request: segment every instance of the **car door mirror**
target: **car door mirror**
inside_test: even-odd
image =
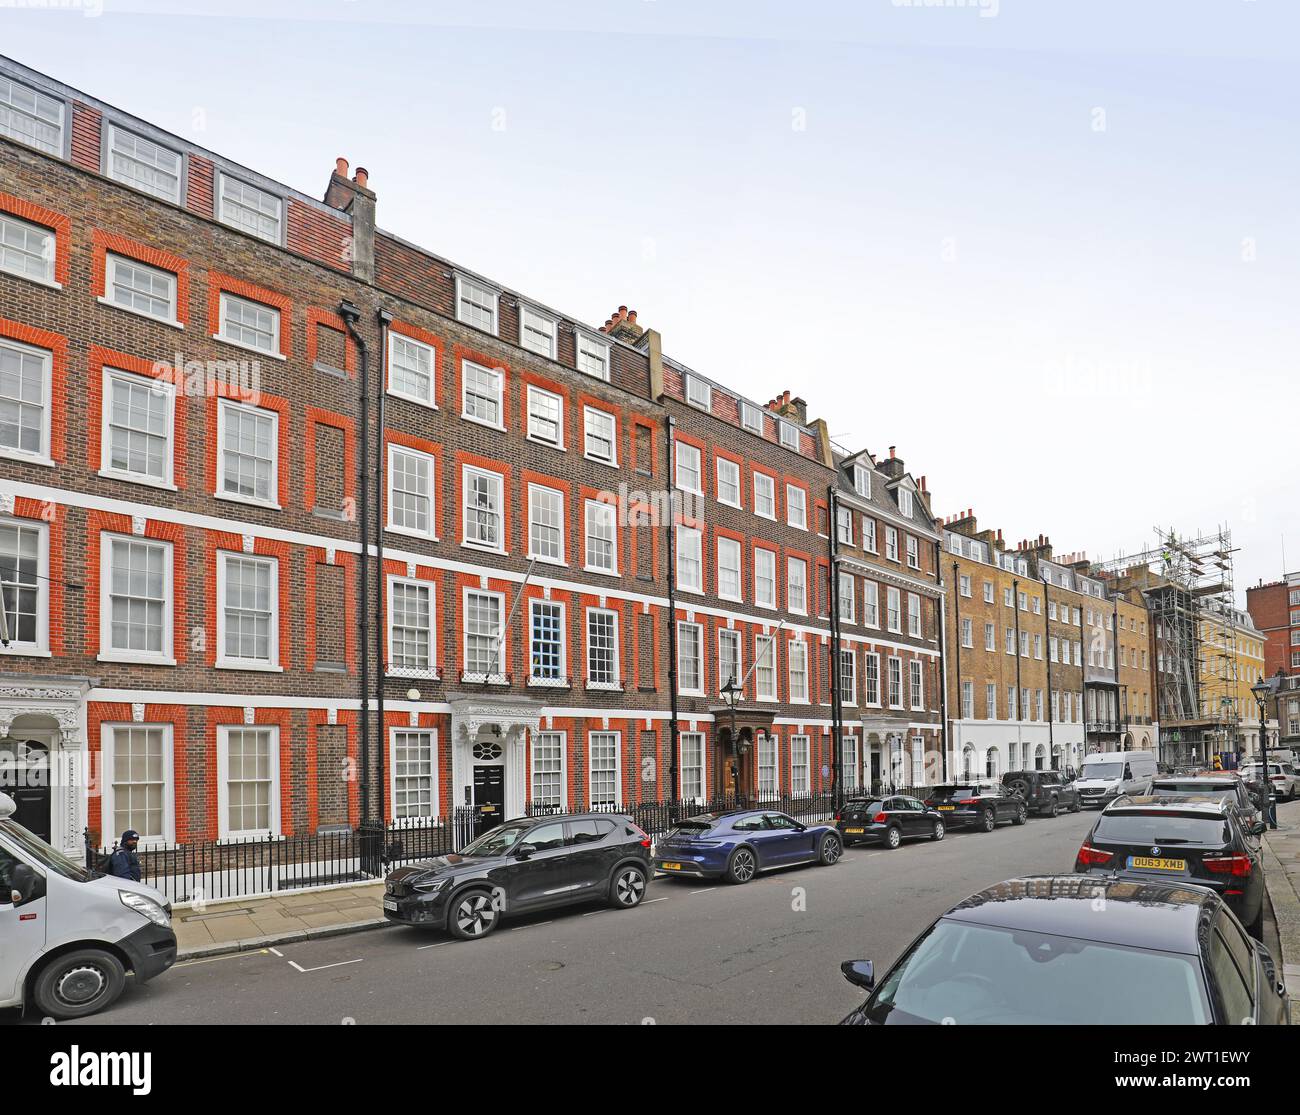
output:
[[[841,963],[841,970],[845,979],[852,984],[868,991],[873,990],[875,981],[874,976],[873,963],[869,960],[849,960]]]
[[[528,843],[522,843],[515,850],[515,858],[522,860],[526,860],[535,854],[538,851],[535,845]]]
[[[1263,822],[1256,822],[1250,826],[1250,834],[1254,836],[1259,836],[1264,834],[1267,830],[1267,825]]]
[[[14,905],[18,906],[44,896],[44,880],[30,865],[19,863],[12,869],[10,885],[10,897]]]

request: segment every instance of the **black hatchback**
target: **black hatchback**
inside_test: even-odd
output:
[[[946,826],[943,815],[916,799],[905,796],[850,798],[836,815],[836,826],[846,847],[862,842],[879,843],[888,849],[898,848],[903,839],[925,837],[936,841],[944,839]]]
[[[396,868],[387,876],[383,904],[386,919],[398,923],[446,930],[463,939],[478,939],[490,934],[505,916],[602,900],[620,910],[639,906],[652,873],[650,837],[626,815],[600,813],[550,816],[512,820],[480,836],[460,852]]]
[[[1211,889],[1219,895],[1253,936],[1260,939],[1265,891],[1263,862],[1257,837],[1263,830],[1260,822],[1246,828],[1235,806],[1222,801],[1191,796],[1121,796],[1103,811],[1077,853],[1075,873],[1193,884]]]

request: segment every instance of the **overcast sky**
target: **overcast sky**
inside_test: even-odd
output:
[[[1300,568],[1296,385],[1300,296],[1300,5],[1293,0],[965,0],[781,0],[496,0],[491,4],[358,0],[126,3],[92,0],[0,0],[0,51],[317,197],[337,155],[369,169],[381,226],[593,324],[623,302],[663,335],[668,354],[762,402],[788,387],[850,448],[897,449],[915,475],[926,474],[940,515],[968,508],[1012,543],[1045,532],[1058,549],[1104,559],[1152,545],[1157,523],[1184,532],[1233,530],[1238,592],[1283,570]]]

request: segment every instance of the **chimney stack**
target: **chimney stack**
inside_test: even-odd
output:
[[[368,170],[358,167],[354,178],[348,179],[349,161],[338,156],[323,199],[325,204],[350,215],[352,223],[352,239],[341,246],[350,265],[353,276],[367,282],[374,281],[374,249],[376,196],[368,185]]]
[[[606,334],[634,344],[644,332],[644,328],[637,323],[637,310],[629,311],[627,305],[621,305],[610,316],[600,330]]]
[[[769,409],[804,426],[808,425],[807,418],[807,403],[801,398],[792,396],[790,390],[785,390],[769,403]]]

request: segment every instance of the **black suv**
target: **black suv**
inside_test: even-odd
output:
[[[1028,807],[1021,798],[1006,791],[998,782],[977,781],[933,787],[924,803],[927,808],[936,810],[942,817],[948,828],[963,826],[986,832],[992,832],[998,823],[1007,822],[1022,825],[1027,821]]]
[[[1246,783],[1231,773],[1219,775],[1183,776],[1165,776],[1156,778],[1152,784],[1151,795],[1157,797],[1167,797],[1185,795],[1206,796],[1226,801],[1236,806],[1246,829],[1250,830],[1259,819],[1258,808],[1249,791]]]
[[[1025,770],[1009,772],[1003,775],[1002,782],[1006,789],[1022,798],[1032,813],[1055,817],[1063,807],[1070,812],[1078,812],[1081,808],[1080,795],[1073,782],[1063,777],[1060,772],[1052,770]]]
[[[1075,873],[1190,884],[1215,890],[1251,934],[1260,940],[1265,889],[1263,861],[1258,840],[1252,839],[1264,830],[1260,821],[1246,828],[1235,805],[1192,795],[1163,797],[1122,795],[1103,811],[1077,853]]]
[[[602,900],[621,910],[639,906],[651,875],[651,838],[628,817],[620,814],[595,813],[511,820],[479,837],[460,852],[397,868],[387,876],[383,901],[385,917],[398,923],[444,929],[463,939],[480,939],[496,928],[503,916]]]

